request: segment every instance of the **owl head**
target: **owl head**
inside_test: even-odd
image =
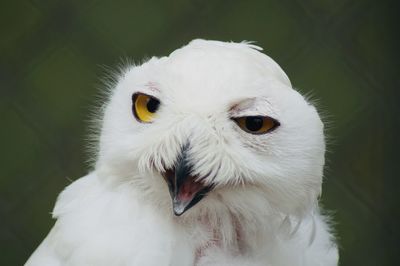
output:
[[[141,192],[144,198],[171,209],[178,216],[207,204],[208,199],[223,201],[225,205],[240,205],[239,201],[249,201],[253,195],[247,192],[257,193],[272,208],[286,214],[302,213],[314,204],[321,189],[325,149],[323,125],[315,108],[291,86],[289,79],[277,63],[261,52],[261,48],[246,42],[239,43],[199,40],[195,40],[166,57],[153,58],[140,65],[130,66],[122,71],[112,89],[102,117],[98,159],[95,168],[104,179],[117,184],[129,184]]]

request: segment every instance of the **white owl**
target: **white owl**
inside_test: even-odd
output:
[[[111,91],[101,124],[98,158],[93,172],[71,184],[59,196],[53,214],[57,221],[49,234],[27,262],[28,266],[200,266],[222,265],[267,266],[335,266],[338,262],[337,247],[323,216],[319,213],[318,198],[321,191],[325,148],[323,125],[315,108],[293,89],[287,76],[272,59],[260,52],[261,48],[251,44],[200,40],[195,40],[165,57],[153,58],[139,66],[131,66],[122,73]]]

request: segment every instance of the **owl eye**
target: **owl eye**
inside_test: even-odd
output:
[[[155,116],[160,104],[160,101],[154,97],[144,94],[140,93],[136,93],[132,95],[133,106],[134,107],[132,107],[135,118],[140,122],[146,123],[150,123],[154,120]]]
[[[243,116],[245,117],[241,117],[233,118],[233,119],[241,129],[249,133],[254,134],[264,134],[270,132],[279,126],[280,124],[278,121],[270,117],[266,116]]]

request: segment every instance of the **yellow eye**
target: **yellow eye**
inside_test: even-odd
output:
[[[249,133],[254,134],[264,134],[270,132],[279,126],[280,124],[278,121],[270,117],[266,116],[243,116],[245,117],[241,117],[233,118],[233,119],[238,125],[241,129]]]
[[[154,120],[155,114],[158,109],[160,102],[159,100],[151,96],[145,94],[139,93],[135,93],[132,98],[133,102],[133,112],[136,119],[140,122],[146,123],[150,123]]]

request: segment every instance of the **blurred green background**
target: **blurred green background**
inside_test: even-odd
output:
[[[395,1],[308,0],[228,1],[108,1],[96,0],[80,1],[21,0],[17,1],[0,1],[0,139],[1,143],[0,198],[0,265],[22,265],[45,236],[53,224],[50,214],[58,193],[68,184],[86,173],[89,169],[85,150],[88,122],[98,92],[102,87],[100,80],[105,75],[104,66],[115,68],[122,58],[130,57],[138,61],[153,55],[166,55],[194,38],[203,38],[230,41],[253,40],[281,65],[297,88],[304,93],[312,93],[330,126],[327,132],[330,141],[322,200],[324,206],[333,213],[340,245],[341,265],[400,265],[399,255],[400,249],[399,200],[400,189],[399,160],[397,154],[399,147],[399,52],[399,4]]]

